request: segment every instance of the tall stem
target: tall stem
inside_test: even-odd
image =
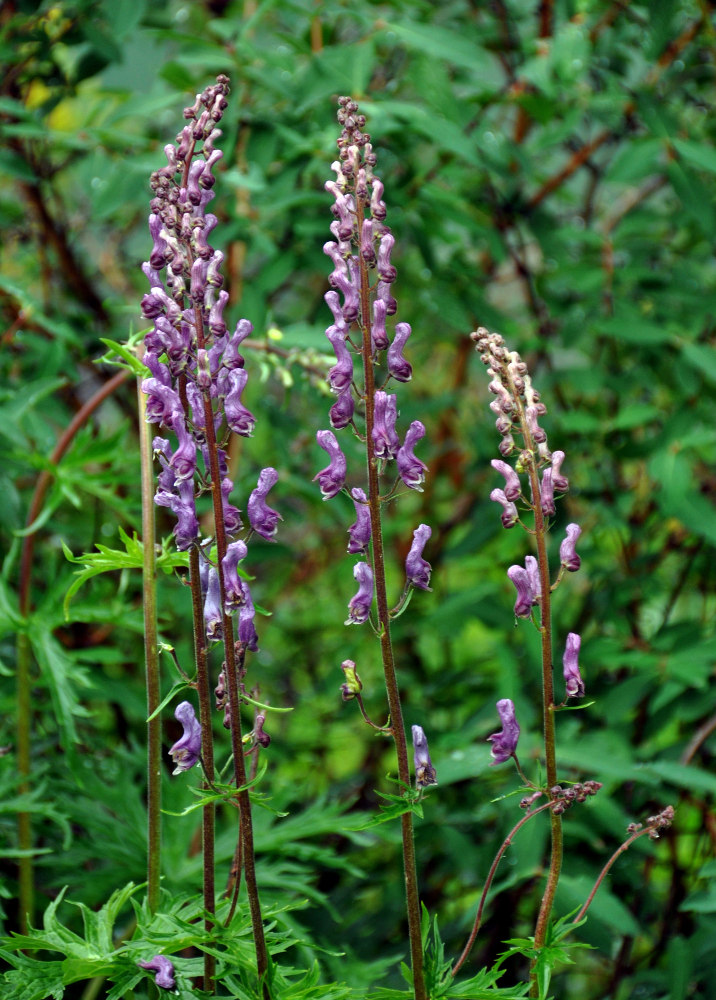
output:
[[[534,506],[535,529],[541,589],[541,614],[540,619],[543,711],[543,736],[547,787],[552,788],[557,782],[555,716],[552,654],[551,586],[546,539],[546,527],[541,505],[540,485],[537,468],[533,458],[530,462],[528,470]],[[544,946],[561,870],[563,854],[563,840],[561,815],[550,811],[551,837],[551,855],[546,884],[535,927],[534,944],[536,951]],[[539,993],[539,984],[536,977],[537,958],[531,962],[530,977],[530,997],[537,997]],[[531,454],[535,456],[535,450],[526,422],[523,417],[523,432]]]
[[[160,702],[160,688],[156,620],[156,576],[154,494],[150,425],[146,423],[146,397],[141,388],[141,380],[137,379],[141,481],[143,564],[142,574],[143,588],[144,640],[147,699],[147,867],[147,898],[150,912],[156,912],[159,902],[161,859],[161,720],[159,714],[155,714]]]
[[[231,739],[240,818],[239,831],[258,973],[264,997],[269,1000],[270,996],[267,980],[268,970],[268,954],[265,938],[256,876],[252,817],[249,791],[245,787],[247,780],[242,738],[239,690],[232,618],[226,611],[226,592],[222,561],[227,551],[227,539],[223,515],[223,504],[217,442],[210,391],[204,389],[203,394],[206,441],[210,464],[211,487],[217,556],[217,572],[220,588],[224,650],[231,722]],[[195,308],[195,316],[198,349],[204,348],[203,321],[200,308]]]
[[[400,695],[392,647],[386,585],[378,470],[373,440],[375,379],[373,370],[370,316],[370,288],[367,265],[360,257],[362,351],[364,374],[366,423],[366,454],[369,491],[368,495],[371,525],[374,580],[384,675],[391,722],[391,729],[396,751],[399,780],[407,787],[410,783],[410,768]],[[401,816],[402,847],[408,924],[415,1000],[428,1000],[424,982],[419,893],[418,889],[412,813],[408,811]],[[362,231],[363,205],[357,198],[358,233]]]

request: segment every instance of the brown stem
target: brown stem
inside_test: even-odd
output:
[[[405,787],[410,785],[410,769],[401,702],[390,633],[390,617],[387,596],[378,469],[373,440],[375,379],[373,366],[370,312],[370,293],[368,269],[362,257],[360,258],[362,351],[364,373],[366,425],[366,457],[369,492],[368,496],[371,525],[374,581],[382,658],[391,725],[397,759],[399,780]],[[418,889],[412,815],[409,810],[401,815],[401,828],[407,913],[415,1000],[427,1000],[424,978],[419,895]],[[361,199],[357,198],[357,231],[362,232],[363,210]]]

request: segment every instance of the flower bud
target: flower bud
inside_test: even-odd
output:
[[[414,751],[414,764],[417,788],[424,788],[437,784],[436,772],[430,757],[428,742],[422,727],[418,725],[412,725],[412,739]]]
[[[584,697],[585,686],[581,676],[578,661],[581,644],[581,637],[574,633],[569,633],[567,637],[563,659],[563,670],[566,687],[566,697]]]
[[[344,672],[345,680],[340,689],[343,701],[348,701],[353,699],[361,692],[363,685],[357,673],[355,662],[351,660],[346,660],[341,664],[341,668]]]
[[[561,563],[567,571],[572,572],[578,571],[581,565],[581,560],[579,556],[576,552],[576,543],[581,533],[581,527],[574,523],[569,523],[566,528],[566,535],[560,545],[559,551]]]
[[[492,743],[491,754],[493,758],[493,765],[505,762],[515,754],[516,748],[520,733],[520,727],[516,719],[514,704],[511,699],[501,699],[496,705],[502,726],[502,730],[486,738]]]

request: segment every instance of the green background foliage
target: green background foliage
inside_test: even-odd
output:
[[[144,697],[140,576],[128,558],[80,588],[63,616],[63,600],[76,570],[62,551],[125,550],[120,535],[140,530],[136,393],[129,379],[83,425],[58,463],[50,456],[75,413],[113,374],[101,338],[122,342],[142,327],[149,177],[182,124],[180,109],[220,72],[233,81],[215,208],[233,317],[253,322],[246,401],[258,418],[255,437],[236,444],[230,459],[238,496],[246,497],[264,464],[280,470],[275,502],[284,516],[277,542],[253,547],[254,596],[267,611],[249,679],[271,703],[294,711],[269,717],[268,771],[259,788],[273,811],[257,809],[258,878],[279,926],[303,942],[289,952],[295,965],[321,963],[326,973],[356,988],[393,984],[405,937],[397,833],[391,825],[359,830],[390,785],[391,751],[338,696],[342,659],[357,661],[369,713],[384,715],[377,649],[366,629],[342,626],[354,584],[344,542],[353,507],[344,496],[324,505],[311,479],[324,463],[314,432],[327,425],[326,257],[331,198],[322,190],[335,152],[335,95],[351,94],[367,114],[396,243],[398,318],[412,323],[413,382],[401,394],[401,427],[419,417],[429,430],[421,451],[431,469],[425,492],[395,504],[387,529],[396,595],[412,530],[421,521],[431,524],[432,593],[415,595],[394,633],[407,722],[426,728],[440,784],[428,795],[417,833],[421,893],[453,957],[469,932],[482,881],[501,840],[518,818],[512,771],[490,767],[485,737],[496,729],[495,700],[512,697],[522,724],[522,765],[535,771],[540,721],[537,633],[514,625],[506,567],[525,558],[527,536],[503,530],[490,496],[497,445],[484,374],[466,335],[479,324],[499,330],[527,362],[545,403],[551,447],[564,449],[572,489],[557,510],[554,551],[569,520],[581,523],[583,568],[556,593],[556,665],[568,631],[580,632],[589,708],[559,715],[559,756],[565,778],[602,780],[600,796],[565,817],[567,857],[557,905],[561,916],[578,907],[627,826],[672,802],[678,811],[674,830],[655,845],[642,840],[615,867],[579,933],[590,946],[552,982],[555,997],[707,997],[715,976],[714,819],[716,458],[714,319],[716,312],[713,9],[710,3],[500,2],[138,2],[63,0],[3,4],[0,181],[2,351],[0,355],[0,533],[4,558],[0,590],[0,667],[6,754],[2,761],[6,928],[14,929],[15,811],[24,807],[34,816],[39,909],[67,885],[67,898],[97,909],[123,884],[144,879]],[[508,938],[531,933],[548,831],[542,816],[519,835],[503,863],[472,967],[493,962]],[[18,798],[13,752],[15,641],[27,634],[33,655],[32,789]],[[164,819],[164,886],[178,901],[200,882],[195,813]],[[159,578],[160,630],[186,667],[191,662],[189,593],[169,570]],[[43,471],[51,483],[35,519],[30,615],[19,614],[20,556],[33,492]],[[163,807],[177,814],[192,802],[190,776],[168,779]],[[227,871],[236,837],[233,812],[221,818],[217,854]],[[522,981],[524,968],[510,959],[503,985]],[[163,661],[165,694],[176,679],[168,657]],[[177,737],[166,709],[165,747]]]

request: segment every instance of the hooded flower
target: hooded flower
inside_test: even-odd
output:
[[[372,433],[376,457],[382,459],[390,459],[396,456],[400,447],[400,441],[395,426],[397,415],[397,397],[378,390],[375,395],[374,423]]]
[[[413,541],[405,563],[407,582],[413,586],[426,591],[430,590],[429,586],[431,571],[431,566],[422,556],[423,549],[432,533],[432,529],[427,524],[420,524],[413,534]]]
[[[347,463],[334,434],[328,430],[319,430],[316,435],[317,444],[329,454],[330,464],[313,478],[318,481],[324,500],[330,499],[339,493],[344,485],[347,468]]]
[[[519,476],[512,466],[501,460],[491,460],[491,466],[505,478],[504,495],[508,501],[516,501],[519,497],[521,493],[521,484]]]
[[[507,499],[505,492],[502,489],[496,488],[490,492],[490,499],[501,504],[503,508],[501,519],[503,526],[508,529],[514,527],[519,520],[519,516],[517,508],[515,504]]]
[[[563,661],[563,670],[566,687],[566,697],[582,697],[585,692],[585,686],[581,676],[578,661],[581,644],[580,634],[570,633],[567,636]]]
[[[569,523],[566,528],[566,535],[561,543],[559,552],[561,562],[567,571],[574,572],[578,571],[581,565],[581,560],[579,556],[576,552],[576,543],[581,533],[581,527],[575,523]]]
[[[345,623],[346,625],[363,623],[368,619],[373,599],[373,574],[370,565],[366,562],[359,562],[354,567],[353,573],[354,577],[359,584],[359,590],[348,604],[349,616]]]
[[[247,505],[247,511],[251,527],[257,534],[270,541],[276,533],[278,521],[282,520],[281,515],[266,504],[266,497],[268,493],[278,480],[278,473],[274,468],[268,467],[261,471],[256,489],[251,493]]]
[[[344,682],[340,688],[343,701],[353,700],[361,691],[363,686],[357,672],[355,662],[347,659],[341,664],[341,668],[344,672],[345,678]]]
[[[501,699],[496,705],[502,726],[502,730],[486,738],[492,743],[491,754],[493,758],[493,765],[505,762],[514,755],[520,733],[520,727],[516,719],[514,704],[511,699]]]
[[[517,617],[528,618],[531,616],[534,599],[534,594],[531,583],[530,575],[525,567],[514,565],[507,570],[508,578],[512,581],[516,588],[517,592],[517,597],[514,609],[514,613]]]
[[[412,729],[412,739],[414,751],[414,764],[417,788],[423,788],[437,784],[436,772],[430,757],[428,742],[422,727],[413,724]]]
[[[351,490],[351,495],[353,499],[356,513],[356,521],[349,529],[349,540],[347,551],[351,554],[365,554],[371,539],[371,531],[370,510],[365,492],[357,487]]]
[[[425,426],[418,420],[412,422],[406,433],[404,442],[397,454],[397,465],[399,474],[404,484],[411,489],[422,492],[422,487],[427,469],[426,465],[414,455],[414,448],[417,442],[425,436]]]
[[[139,967],[156,973],[155,980],[155,984],[159,987],[169,990],[174,990],[176,986],[174,968],[172,962],[166,957],[162,955],[156,955],[148,961],[141,961],[137,963]]]
[[[170,748],[169,753],[175,764],[174,775],[190,769],[198,762],[201,750],[201,726],[196,717],[193,706],[187,700],[178,705],[175,711],[175,718],[182,723],[184,731],[182,737]]]

